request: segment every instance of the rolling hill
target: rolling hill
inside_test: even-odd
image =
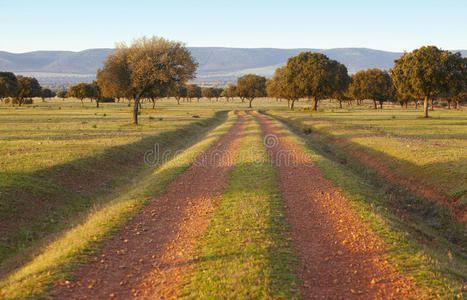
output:
[[[190,47],[189,49],[199,64],[196,81],[201,83],[222,84],[234,81],[239,76],[249,73],[254,73],[270,77],[277,67],[285,64],[288,58],[304,51],[320,52],[346,65],[350,74],[360,70],[374,67],[388,69],[393,65],[393,61],[400,56],[402,52],[392,52],[363,48],[306,49],[247,48],[207,47]],[[35,76],[46,86],[66,86],[77,82],[90,81],[94,78],[97,69],[102,66],[103,61],[113,49],[90,49],[79,52],[65,51],[37,51],[19,54],[0,51],[0,70]],[[461,50],[462,54],[466,56],[467,50]]]

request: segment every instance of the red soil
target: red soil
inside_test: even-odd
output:
[[[401,185],[405,187],[414,194],[418,196],[429,200],[449,209],[450,213],[460,222],[467,222],[467,205],[458,203],[431,185],[423,184],[395,173],[383,162],[382,162],[373,156],[361,150],[350,150],[345,148],[346,142],[341,140],[334,140],[333,143],[345,149],[347,153],[357,159],[361,163],[370,167],[383,177],[393,184]]]
[[[386,259],[385,250],[378,239],[371,231],[355,214],[333,184],[324,178],[320,169],[312,163],[299,147],[288,140],[266,117],[256,115],[265,134],[277,138],[275,145],[269,148],[270,157],[274,164],[279,177],[281,194],[286,204],[286,210],[291,227],[292,235],[301,263],[302,293],[306,299],[403,299],[414,297],[413,280],[400,275],[394,270]]]
[[[106,243],[105,247],[98,252],[93,261],[76,270],[69,282],[55,285],[52,291],[53,298],[62,299],[125,299],[132,298],[145,299],[176,298],[184,279],[184,275],[194,260],[190,255],[198,237],[204,232],[209,223],[211,213],[214,209],[213,200],[221,194],[226,185],[227,173],[233,166],[232,158],[237,156],[240,146],[240,142],[245,130],[247,119],[241,113],[237,122],[227,134],[222,137],[202,155],[198,159],[192,166],[169,185],[166,193],[150,202],[141,213],[126,225],[124,230]],[[219,159],[219,153],[227,154],[230,159]]]

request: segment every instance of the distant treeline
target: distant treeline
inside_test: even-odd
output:
[[[16,75],[11,72],[0,72],[0,101],[6,103],[18,104],[20,106],[23,104],[30,104],[33,102],[32,97],[40,97],[44,102],[46,98],[51,98],[56,96],[56,93],[51,90],[47,88],[42,88],[37,79],[33,77],[28,77],[20,75]]]
[[[272,80],[251,73],[238,78],[236,83],[225,88],[203,87],[186,83],[193,78],[198,65],[189,52],[181,43],[155,37],[143,38],[137,40],[130,46],[122,44],[117,47],[115,53],[110,53],[102,68],[97,71],[97,80],[90,83],[81,83],[71,86],[68,91],[60,90],[57,94],[61,98],[69,97],[96,100],[96,106],[99,102],[126,99],[134,101],[133,120],[137,124],[138,110],[141,106],[141,101],[147,100],[152,102],[154,108],[157,100],[166,97],[174,97],[180,105],[180,99],[190,100],[203,98],[216,99],[223,97],[228,101],[235,97],[249,101],[249,108],[255,98],[267,96],[287,100],[289,108],[293,111],[295,101],[302,99],[314,100],[312,110],[317,110],[319,101],[325,99],[336,99],[342,107],[342,102],[355,100],[359,104],[364,100],[373,100],[375,110],[385,102],[397,102],[406,107],[409,102],[413,102],[416,106],[421,99],[424,104],[424,116],[428,117],[429,104],[433,110],[433,101],[444,101],[449,108],[455,102],[457,109],[467,98],[467,59],[456,53],[441,50],[434,46],[425,46],[403,55],[394,61],[394,67],[388,71],[374,68],[360,71],[350,76],[345,66],[321,53],[303,52],[293,57],[289,58],[286,65],[276,69]],[[0,99],[9,97],[20,105],[32,97],[46,98],[55,96],[50,90],[42,89],[36,79],[4,72],[0,76]]]

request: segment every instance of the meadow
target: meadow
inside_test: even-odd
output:
[[[271,111],[271,115],[286,119],[310,133],[314,133],[327,142],[345,149],[349,155],[356,157],[363,163],[377,169],[392,182],[406,186],[414,192],[423,197],[427,197],[451,209],[461,219],[466,221],[467,189],[467,145],[466,133],[467,114],[463,111],[440,109],[435,109],[429,119],[420,119],[420,110],[410,109],[401,109],[397,107],[388,107],[382,110],[374,110],[359,106],[342,109],[328,106],[325,110],[314,113],[303,111]]]
[[[100,109],[88,102],[81,109],[79,99],[54,99],[20,107],[0,105],[0,291],[18,291],[15,297],[42,296],[53,280],[64,280],[74,267],[86,261],[88,256],[144,207],[146,200],[164,192],[166,185],[190,166],[199,151],[203,151],[231,127],[236,117],[226,111],[247,110],[248,104],[236,99],[227,103],[223,98],[179,103],[172,99],[162,99],[153,110],[150,102],[143,103],[139,126],[131,125],[131,108],[127,103],[101,103]],[[467,279],[465,253],[467,190],[467,112],[436,107],[429,119],[418,118],[423,111],[386,104],[384,109],[373,110],[370,103],[340,107],[338,103],[323,101],[318,112],[309,112],[310,102],[298,100],[293,111],[288,110],[286,102],[265,98],[253,100],[253,109],[272,117],[279,126],[289,125],[286,135],[312,153],[325,176],[348,196],[359,215],[383,240],[389,252],[389,258],[399,272],[413,276],[427,295],[461,295],[463,288],[461,282]],[[248,284],[238,291],[244,296],[253,290],[259,295],[276,295],[287,297],[296,294],[297,274],[289,267],[297,260],[287,238],[287,226],[276,187],[277,181],[274,171],[269,164],[251,165],[247,157],[242,157],[232,174],[224,199],[213,216],[213,224],[201,238],[195,255],[203,256],[218,252],[240,252],[244,240],[261,240],[252,246],[250,255],[232,260],[228,257],[215,261],[204,261],[194,269],[193,281],[183,290],[186,296],[193,297],[215,293],[229,297],[244,276]],[[156,144],[173,153],[182,153],[187,157],[171,162],[159,161],[153,165],[144,164],[144,154]],[[240,152],[255,148],[259,158],[265,156],[261,144],[262,135],[257,124],[250,124]],[[222,277],[226,268],[233,271],[232,263],[243,266],[219,286],[213,279]],[[271,246],[276,240],[282,256],[275,257],[263,251],[263,240]],[[273,289],[261,286],[264,273],[270,274],[278,285]],[[235,227],[243,228],[238,235],[230,236],[229,231]],[[249,190],[251,181],[256,181],[255,189]],[[251,211],[242,218],[238,218],[242,211]],[[422,272],[415,270],[424,264]],[[262,215],[261,210],[272,213]]]
[[[0,242],[0,260],[3,268],[11,263],[4,263],[5,259],[12,256],[52,233],[73,226],[75,217],[91,208],[96,202],[105,201],[109,193],[113,193],[136,180],[137,176],[148,167],[143,160],[145,151],[153,149],[155,143],[179,150],[185,147],[206,129],[224,118],[211,109],[199,107],[191,111],[175,106],[162,110],[146,110],[141,113],[142,122],[141,126],[133,126],[128,116],[129,109],[126,103],[107,104],[98,109],[88,103],[85,108],[81,108],[77,100],[41,102],[38,100],[35,105],[16,107],[4,105],[0,107],[0,227],[2,238]],[[11,261],[12,265],[16,265],[22,261],[22,255]],[[209,122],[191,128],[190,124],[207,121]]]

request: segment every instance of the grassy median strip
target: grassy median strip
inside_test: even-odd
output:
[[[102,243],[106,239],[110,237],[117,231],[132,217],[141,211],[147,201],[162,194],[170,182],[189,167],[198,156],[230,129],[238,118],[231,112],[227,121],[215,128],[203,139],[158,168],[132,187],[108,203],[95,207],[83,223],[66,232],[49,246],[33,260],[9,275],[0,282],[0,299],[39,298],[46,295],[48,287],[54,282],[65,279],[73,268],[86,262],[90,256]]]
[[[288,233],[289,228],[285,220],[283,204],[278,190],[276,174],[271,164],[267,160],[267,154],[263,144],[261,130],[257,122],[250,119],[240,152],[230,176],[229,186],[219,202],[208,230],[201,239],[195,253],[195,266],[182,296],[189,298],[215,299],[280,298],[298,298],[297,258],[293,254],[291,243]]]
[[[295,134],[282,123],[276,120],[271,119],[284,135],[303,149],[323,171],[325,177],[336,185],[347,199],[360,217],[381,239],[387,251],[388,259],[399,273],[413,277],[419,289],[419,297],[423,298],[464,299],[467,293],[465,282],[467,282],[467,260],[463,244],[467,233],[466,228],[459,224],[444,211],[427,200],[414,198],[393,186],[378,182],[377,175],[352,168],[351,158],[347,157],[344,164],[342,164],[344,157],[331,158],[321,153],[322,149],[317,145],[318,141],[310,140],[306,141]],[[427,216],[418,216],[410,207],[416,207],[426,210]],[[441,229],[433,225],[437,222],[443,225]],[[448,218],[451,223],[444,223]]]

